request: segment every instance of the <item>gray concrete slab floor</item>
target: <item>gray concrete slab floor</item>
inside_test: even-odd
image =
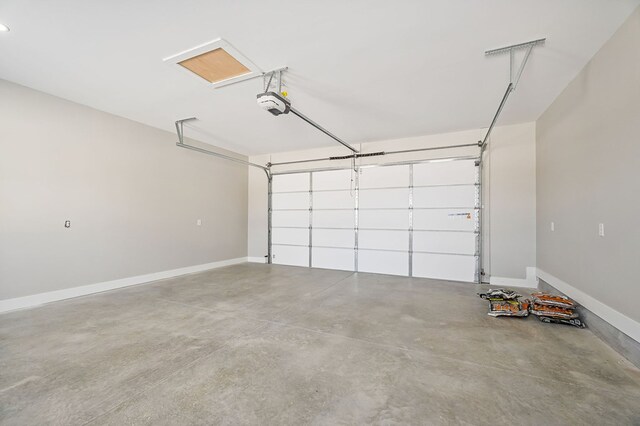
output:
[[[475,294],[488,287],[462,283],[272,265],[242,264],[0,315],[0,423],[8,425],[45,424],[257,424],[261,425],[342,424],[640,424],[640,371],[587,330],[538,322],[536,318],[493,318],[486,315],[489,306]]]

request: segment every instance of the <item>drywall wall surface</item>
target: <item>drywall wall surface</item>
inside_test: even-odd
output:
[[[484,267],[486,275],[524,280],[527,267],[535,267],[535,123],[525,123],[511,126],[498,127],[494,130],[489,149],[485,155],[485,225],[485,252]],[[267,180],[260,170],[249,170],[248,254],[251,259],[263,258],[267,253]],[[465,144],[475,144],[484,136],[485,130],[479,129],[459,132],[366,143],[356,146],[364,153]],[[462,155],[478,156],[479,150],[477,146],[462,148],[417,152],[381,157],[367,157],[357,160],[363,165],[382,162],[413,161]],[[282,162],[304,159],[348,155],[348,149],[337,145],[332,147],[255,156],[249,159],[259,164]],[[287,171],[310,168],[349,167],[350,160],[335,160],[319,162],[279,166],[273,166],[273,171]],[[489,204],[495,203],[495,208]]]
[[[537,121],[537,255],[539,268],[545,272],[635,321],[640,321],[638,273],[638,261],[640,257],[640,137],[640,11],[638,8]],[[604,223],[604,236],[599,236],[599,223]],[[552,221],[556,231],[550,230]]]
[[[247,192],[247,167],[235,163],[176,147],[176,135],[96,110],[5,81],[0,82],[0,300],[24,296],[246,256]],[[65,220],[70,220],[71,228],[64,228]]]
[[[491,256],[491,266],[492,276],[515,278],[524,278],[523,261],[529,262],[526,266],[535,266],[536,208],[535,123],[499,127],[495,129],[488,147],[489,160],[486,172],[489,174],[487,187],[490,211],[487,215],[487,226],[490,230],[488,243]]]

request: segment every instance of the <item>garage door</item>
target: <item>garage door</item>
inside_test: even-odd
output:
[[[357,173],[347,170],[321,171],[274,175],[272,186],[272,263],[280,264],[454,280],[471,282],[478,279],[479,261],[479,174],[474,160],[465,160],[394,165],[359,168]]]
[[[310,213],[311,173],[298,173],[300,174],[278,175],[273,177],[271,198],[272,214],[272,263],[297,266],[309,266],[310,250],[309,228],[311,222]]]
[[[478,281],[479,213],[479,181],[478,168],[473,160],[418,164],[413,165],[413,193],[412,276],[465,281]]]
[[[410,226],[410,206],[409,202],[410,190],[410,166],[406,165],[362,168],[359,175],[358,254],[358,271],[408,276],[409,272]]]

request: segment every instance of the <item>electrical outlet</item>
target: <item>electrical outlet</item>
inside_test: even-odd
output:
[[[66,228],[70,228],[71,224],[70,220],[66,220],[64,223],[64,227]]]
[[[550,224],[550,229],[552,232],[555,231],[555,224],[556,223],[552,222]]]
[[[598,232],[598,234],[600,237],[604,237],[605,233],[604,232],[604,225],[603,223],[599,223]]]
[[[201,226],[202,222],[201,219],[197,219],[196,224],[197,226]]]

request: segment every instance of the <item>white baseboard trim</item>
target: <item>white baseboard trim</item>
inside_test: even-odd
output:
[[[536,275],[537,269],[536,267],[526,267],[526,278],[522,279],[505,277],[493,276],[490,277],[489,282],[491,285],[505,287],[518,287],[533,288],[537,288],[538,284]]]
[[[561,292],[570,297],[590,311],[622,332],[638,342],[640,342],[640,323],[619,312],[569,284],[550,274],[538,268],[537,271],[537,276]]]
[[[98,283],[20,297],[4,300],[0,300],[0,313],[37,306],[47,303],[106,291],[134,285],[143,284],[159,280],[178,276],[247,262],[247,258],[243,257],[204,264],[191,266],[165,271],[131,277]]]
[[[264,257],[248,257],[247,260],[248,262],[253,263],[267,263],[267,259]]]

